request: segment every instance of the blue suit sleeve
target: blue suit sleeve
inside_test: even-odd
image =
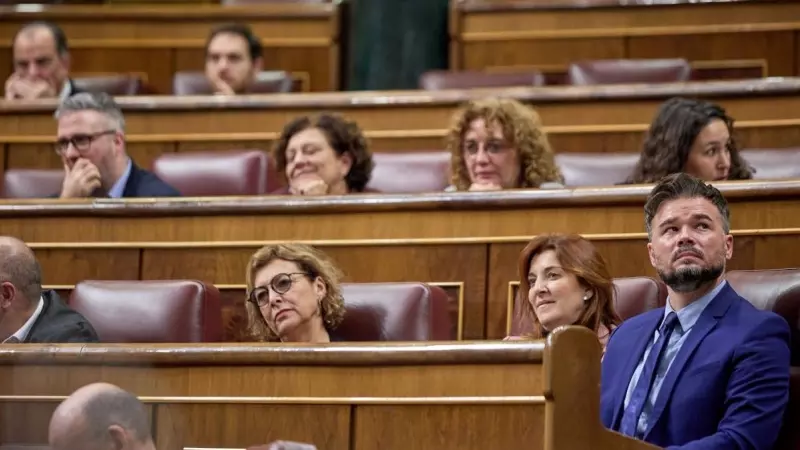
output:
[[[734,354],[733,366],[726,390],[725,412],[715,434],[680,446],[669,446],[670,450],[770,450],[773,446],[781,428],[783,416],[788,401],[790,369],[790,330],[785,320],[777,315],[769,315],[763,322],[757,325]]]

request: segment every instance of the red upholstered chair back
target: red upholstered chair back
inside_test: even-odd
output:
[[[556,163],[560,168],[565,180],[565,186],[569,187],[590,186],[609,186],[624,182],[631,173],[639,157],[639,153],[557,153],[555,157]]]
[[[118,74],[118,75],[83,77],[73,79],[75,86],[81,90],[96,93],[105,93],[114,96],[132,96],[144,94],[145,86],[143,81],[140,76],[133,74]]]
[[[272,168],[271,160],[267,153],[261,150],[231,150],[221,151],[166,153],[161,155],[153,163],[153,171],[160,178],[177,189],[183,196],[264,195],[278,188],[280,180]]]
[[[173,94],[177,96],[190,95],[210,95],[214,93],[212,87],[207,80],[203,72],[191,71],[182,71],[176,73],[173,78]],[[257,76],[256,80],[250,87],[249,92],[255,94],[282,93],[292,92],[294,82],[290,74],[283,71],[262,71]]]
[[[423,73],[419,79],[419,88],[425,90],[465,89],[520,86],[542,86],[546,83],[542,72],[536,71],[510,73],[490,73],[478,71],[450,71],[436,70]]]
[[[438,287],[420,283],[355,283],[342,285],[346,311],[344,320],[334,333],[347,341],[406,341],[451,340],[452,327],[448,307],[448,298],[444,290]]]
[[[64,175],[63,170],[59,169],[50,170],[44,169],[9,169],[4,172],[3,195],[4,198],[46,198],[60,193]]]
[[[446,152],[410,152],[408,153],[377,153],[373,154],[374,167],[370,181],[367,187],[383,193],[407,193],[442,192],[449,184],[450,153]]]
[[[796,148],[770,149],[749,149],[740,151],[742,156],[757,171],[754,175],[754,179],[779,179],[800,178],[800,147]]]
[[[615,295],[614,302],[615,308],[620,317],[624,320],[653,309],[664,306],[666,297],[666,287],[653,278],[647,277],[630,277],[626,278],[617,278],[613,279]],[[510,335],[522,335],[532,331],[530,323],[522,323],[521,308],[521,301],[527,301],[527,293],[519,293],[516,297]]]
[[[621,84],[628,83],[659,83],[688,81],[691,76],[691,67],[685,59],[621,59],[617,60],[601,60],[577,62],[570,65],[568,71],[568,83],[574,85]]]
[[[191,280],[169,280],[165,281],[84,281],[77,284],[70,297],[69,305],[86,317],[95,329],[103,343],[171,343],[218,342],[222,340],[222,317],[219,291],[213,285]]]
[[[749,301],[759,309],[772,311],[783,317],[789,324],[792,336],[791,352],[792,356],[792,365],[790,383],[790,395],[789,404],[783,421],[784,425],[774,448],[778,450],[795,450],[800,448],[800,430],[797,426],[800,421],[800,269],[792,269],[764,270],[736,270],[730,271],[725,275],[728,281],[737,293]]]

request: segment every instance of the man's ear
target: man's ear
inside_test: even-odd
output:
[[[657,260],[654,254],[653,250],[652,243],[648,242],[647,247],[648,254],[650,261],[651,265],[655,268],[657,265]]]
[[[253,62],[253,66],[252,70],[254,75],[254,77],[260,72],[263,70],[263,57],[257,57]]]
[[[729,260],[732,258],[733,254],[734,242],[734,238],[732,234],[726,234],[724,240],[725,238],[725,243],[726,259]]]
[[[111,442],[114,450],[121,450],[125,449],[128,438],[127,433],[125,429],[118,425],[112,425],[108,428],[107,432]]]
[[[11,305],[17,293],[15,287],[12,283],[8,282],[2,282],[0,285],[0,309],[8,309]]]

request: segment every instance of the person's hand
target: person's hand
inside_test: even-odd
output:
[[[472,183],[468,190],[473,192],[478,191],[493,191],[502,190],[502,186],[498,184],[492,183]]]
[[[328,194],[328,185],[319,177],[314,176],[312,177],[304,177],[293,182],[290,187],[290,193],[294,195],[305,195],[309,196],[324,195]]]
[[[78,159],[71,170],[65,162],[64,167],[65,175],[62,187],[60,198],[84,198],[88,197],[97,189],[101,187],[101,181],[100,172],[98,168],[88,160],[84,159]]]
[[[224,81],[218,74],[213,74],[215,75],[209,76],[209,81],[211,84],[215,94],[220,95],[235,95],[234,91],[229,84]]]
[[[5,99],[8,100],[18,99],[27,100],[43,98],[50,98],[56,96],[56,91],[54,86],[46,80],[42,79],[31,80],[27,80],[14,73],[8,79],[5,84]]]
[[[505,336],[507,337],[503,338],[503,341],[512,341],[525,340],[525,338],[521,336]]]

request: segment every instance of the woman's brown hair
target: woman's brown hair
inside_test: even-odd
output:
[[[352,165],[348,173],[345,177],[345,182],[350,192],[363,192],[370,180],[374,165],[372,154],[369,148],[368,142],[357,123],[335,114],[322,114],[314,116],[304,116],[296,118],[287,124],[283,129],[272,150],[272,156],[276,163],[276,170],[284,175],[287,164],[286,151],[289,142],[293,136],[309,128],[317,128],[322,131],[331,147],[338,156],[349,154],[352,158]]]
[[[582,285],[592,290],[593,294],[575,325],[582,325],[596,332],[604,325],[609,331],[622,322],[614,307],[614,285],[605,260],[592,243],[578,234],[548,234],[535,237],[521,252],[518,263],[520,281],[518,298],[522,301],[521,310],[521,319],[532,324],[532,332],[526,336],[535,339],[543,338],[547,333],[540,323],[528,298],[529,289],[528,276],[531,263],[534,257],[548,250],[553,250],[564,271],[574,274]]]
[[[532,108],[512,99],[490,98],[469,102],[454,114],[451,127],[446,140],[447,147],[451,154],[451,183],[460,191],[467,191],[471,184],[463,153],[464,136],[472,122],[477,119],[484,119],[487,127],[495,123],[499,124],[509,145],[517,150],[520,164],[519,188],[537,188],[546,182],[554,182],[563,183],[563,176],[555,161],[555,157],[543,128],[539,115]]]
[[[677,97],[665,101],[660,107],[648,130],[638,162],[624,184],[637,184],[654,183],[666,176],[683,171],[695,140],[704,128],[713,120],[722,120],[728,129],[730,136],[728,147],[731,165],[728,180],[741,180],[753,178],[754,170],[741,156],[739,147],[734,136],[734,121],[721,106],[705,101]]]
[[[315,248],[304,244],[290,243],[264,246],[252,255],[247,265],[246,276],[247,294],[245,301],[248,322],[247,328],[252,337],[259,341],[278,341],[279,337],[268,326],[258,306],[246,299],[255,288],[254,281],[257,273],[273,261],[280,260],[293,262],[306,274],[308,279],[312,281],[319,277],[326,286],[326,295],[321,301],[320,309],[324,325],[328,332],[333,331],[342,321],[345,311],[340,285],[342,273],[327,255]]]

